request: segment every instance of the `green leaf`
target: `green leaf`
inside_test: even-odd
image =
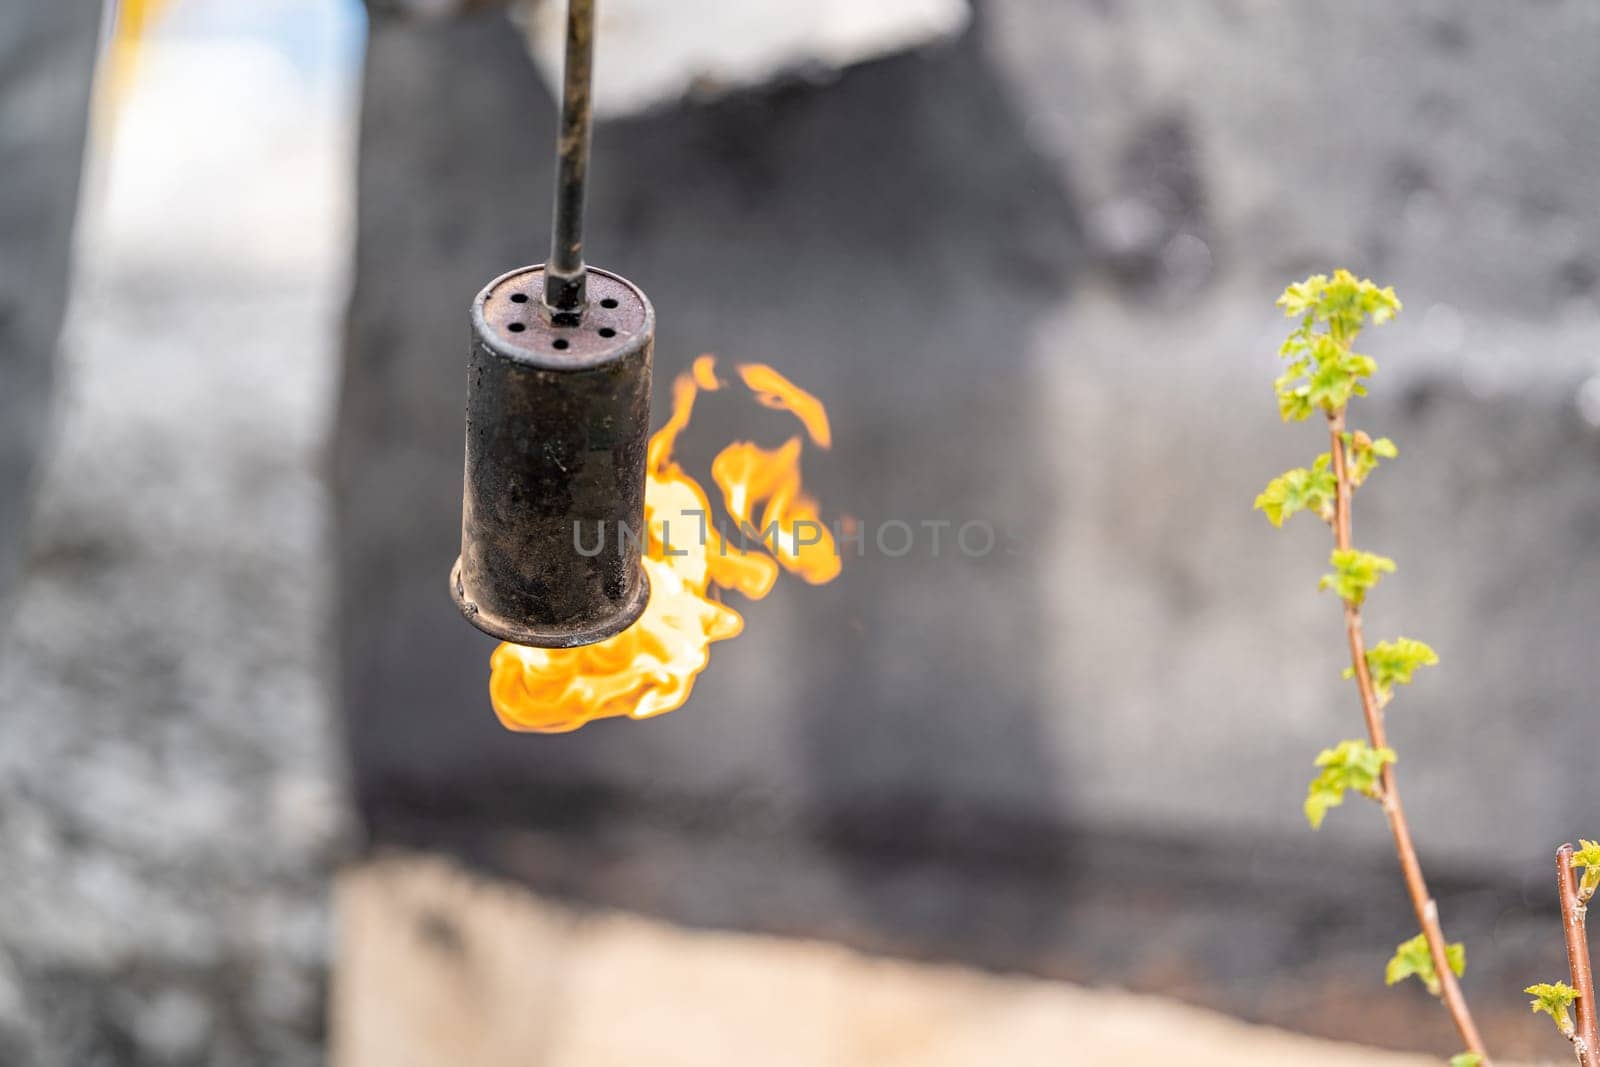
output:
[[[1420,667],[1438,664],[1438,657],[1434,650],[1424,642],[1399,636],[1395,641],[1380,642],[1366,651],[1366,660],[1375,691],[1381,701],[1385,703],[1391,698],[1394,684],[1411,684],[1413,673]],[[1345,668],[1344,677],[1352,678],[1355,672],[1352,668]]]
[[[1288,359],[1302,355],[1307,351],[1310,341],[1314,319],[1312,315],[1308,314],[1302,317],[1301,325],[1290,333],[1281,346],[1279,352],[1280,358]]]
[[[1398,453],[1395,444],[1388,438],[1373,439],[1363,431],[1346,432],[1342,436],[1346,454],[1346,465],[1348,474],[1353,485],[1360,486],[1377,466],[1380,458],[1394,459]]]
[[[1287,518],[1302,510],[1311,511],[1327,521],[1332,521],[1337,484],[1333,472],[1329,468],[1330,458],[1328,454],[1321,454],[1310,468],[1295,468],[1272,480],[1256,499],[1254,507],[1262,511],[1274,526],[1280,527]]]
[[[1397,761],[1396,752],[1386,747],[1374,750],[1365,740],[1344,740],[1334,748],[1321,750],[1314,764],[1322,769],[1309,785],[1303,811],[1312,829],[1319,829],[1329,808],[1342,805],[1347,791],[1352,790],[1375,799],[1383,766]]]
[[[1403,308],[1391,287],[1379,287],[1369,279],[1357,279],[1349,270],[1339,269],[1331,276],[1318,274],[1288,286],[1276,302],[1289,318],[1308,318],[1312,321],[1327,324],[1348,343],[1367,319],[1377,326],[1385,323]]]
[[[1376,370],[1376,363],[1371,357],[1355,353],[1326,333],[1316,337],[1311,347],[1315,367],[1310,376],[1307,398],[1311,404],[1331,414],[1343,409],[1352,396],[1365,396],[1366,392],[1362,379],[1370,377]]]
[[[1328,276],[1320,274],[1311,276],[1302,282],[1290,284],[1276,301],[1277,305],[1283,308],[1287,317],[1308,316],[1314,315],[1322,294],[1328,283]]]
[[[1300,421],[1310,416],[1315,410],[1309,399],[1310,385],[1305,379],[1312,367],[1311,356],[1304,355],[1291,362],[1282,375],[1275,379],[1274,385],[1279,404],[1280,417],[1285,421]]]
[[[1281,421],[1304,421],[1316,410],[1309,397],[1310,389],[1309,384],[1300,384],[1290,388],[1284,388],[1282,384],[1286,379],[1280,378],[1278,392],[1279,410]]]
[[[1448,1063],[1448,1067],[1482,1067],[1484,1060],[1480,1053],[1472,1052],[1463,1052],[1452,1056]]]
[[[1353,352],[1352,343],[1366,321],[1381,325],[1401,308],[1391,288],[1381,288],[1342,269],[1331,276],[1317,274],[1287,287],[1277,302],[1288,317],[1300,319],[1300,325],[1289,334],[1278,352],[1290,365],[1275,383],[1281,417],[1286,421],[1303,420],[1318,408],[1330,414],[1343,410],[1352,397],[1367,395],[1363,380],[1376,372],[1376,363],[1370,357]],[[1319,323],[1327,328],[1318,332]]]
[[[1368,591],[1374,587],[1383,573],[1392,573],[1397,569],[1394,560],[1356,549],[1334,549],[1330,557],[1330,564],[1334,569],[1333,573],[1324,575],[1319,583],[1319,589],[1334,589],[1341,598],[1357,606],[1363,602]]]
[[[1441,992],[1439,977],[1425,935],[1420,934],[1397,946],[1393,957],[1388,962],[1385,972],[1386,984],[1393,985],[1409,977],[1417,977],[1433,995],[1439,996]],[[1451,971],[1459,978],[1465,972],[1465,949],[1462,943],[1452,943],[1445,946],[1446,959]]]
[[[1568,1011],[1577,998],[1577,992],[1565,982],[1535,984],[1525,988],[1524,992],[1532,996],[1531,1009],[1534,1013],[1543,1013],[1549,1015],[1563,1035],[1571,1033],[1574,1025]]]
[[[1600,885],[1600,843],[1585,839],[1580,839],[1580,848],[1573,854],[1573,865],[1585,868],[1579,889],[1582,896],[1586,899],[1594,894],[1596,887]]]

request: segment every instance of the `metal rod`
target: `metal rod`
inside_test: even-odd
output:
[[[592,121],[591,88],[595,0],[569,0],[564,65],[562,110],[557,142],[557,166],[551,248],[544,276],[544,302],[552,315],[574,320],[586,310],[586,276],[582,245],[582,229]]]

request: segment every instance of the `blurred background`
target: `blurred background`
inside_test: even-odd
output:
[[[1369,632],[1426,638],[1444,661],[1397,698],[1390,722],[1413,826],[1450,935],[1468,943],[1467,996],[1500,1055],[1556,1061],[1569,1053],[1519,991],[1565,973],[1551,867],[1556,844],[1600,831],[1590,778],[1600,677],[1600,151],[1600,9],[1578,0],[1511,6],[1363,1],[1328,10],[1232,0],[1174,5],[1138,0],[602,1],[588,255],[639,283],[657,307],[656,413],[696,354],[770,363],[829,405],[835,447],[805,460],[826,517],[993,525],[994,553],[866,551],[829,586],[780,581],[674,714],[549,737],[506,733],[487,704],[488,638],[461,622],[444,586],[459,540],[466,306],[484,282],[547,248],[560,3],[356,0],[7,0],[0,36],[0,1065],[715,1063],[1165,1063],[1180,1034],[1192,1063],[1433,1063],[1459,1048],[1446,1016],[1415,983],[1386,990],[1381,965],[1414,927],[1379,813],[1351,803],[1313,836],[1299,810],[1316,751],[1360,730],[1335,602],[1314,592],[1329,546],[1314,523],[1275,532],[1249,505],[1267,479],[1321,450],[1315,429],[1279,424],[1270,385],[1285,324],[1271,302],[1285,282],[1340,265],[1397,287],[1406,311],[1364,343],[1382,368],[1358,420],[1402,449],[1359,497],[1358,538],[1401,564],[1369,605]],[[697,473],[734,437],[775,444],[791,427],[753,405],[706,397],[682,452]]]

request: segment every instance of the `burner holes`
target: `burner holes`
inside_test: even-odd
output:
[[[613,298],[604,298],[600,303],[603,308],[614,309],[618,307],[618,301]]]
[[[603,327],[598,330],[599,335],[603,338],[611,338],[616,336],[616,330],[609,327]]]
[[[515,293],[510,296],[510,301],[517,303],[524,303],[528,302],[529,298],[525,293]]]
[[[508,325],[508,330],[514,333],[519,333],[524,331],[526,327],[523,323],[517,322],[513,322]]]
[[[563,338],[558,338],[552,342],[552,347],[559,351],[565,350],[569,348],[569,342]]]

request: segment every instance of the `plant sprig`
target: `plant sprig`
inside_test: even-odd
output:
[[[1394,778],[1395,751],[1387,743],[1383,714],[1397,686],[1410,684],[1417,669],[1438,663],[1438,655],[1423,641],[1402,637],[1366,648],[1360,610],[1384,575],[1396,572],[1395,561],[1351,544],[1351,499],[1383,462],[1399,456],[1393,440],[1346,428],[1346,411],[1353,398],[1365,396],[1378,364],[1353,346],[1365,324],[1383,325],[1402,309],[1394,291],[1341,269],[1288,285],[1276,303],[1296,323],[1278,352],[1286,365],[1274,384],[1279,414],[1284,421],[1302,421],[1320,412],[1328,422],[1329,448],[1304,467],[1292,468],[1270,481],[1254,502],[1275,527],[1302,512],[1312,513],[1332,528],[1335,544],[1319,588],[1332,590],[1341,600],[1351,659],[1345,676],[1356,681],[1368,737],[1363,740],[1347,740],[1320,752],[1304,804],[1305,817],[1315,830],[1351,790],[1378,801],[1387,817],[1421,933],[1398,946],[1385,971],[1389,985],[1413,976],[1444,1002],[1467,1049],[1450,1060],[1452,1067],[1487,1067],[1488,1057],[1456,980],[1466,966],[1464,946],[1446,941],[1423,876]],[[1595,883],[1600,885],[1600,848],[1595,851]]]
[[[1441,996],[1442,989],[1438,971],[1425,936],[1420,934],[1398,945],[1385,970],[1385,984],[1394,985],[1409,977],[1416,977],[1433,996]],[[1465,969],[1465,946],[1457,941],[1446,946],[1446,959],[1450,970],[1458,977],[1463,976]]]
[[[1324,452],[1314,462],[1312,468],[1294,468],[1272,480],[1256,499],[1254,507],[1263,511],[1274,526],[1281,527],[1288,518],[1301,511],[1310,511],[1329,523],[1333,522],[1336,491],[1336,480],[1331,468],[1331,456]]]
[[[1600,881],[1600,843],[1581,838],[1579,849],[1564,843],[1556,852],[1557,886],[1570,982],[1538,983],[1523,990],[1532,997],[1530,1004],[1534,1012],[1548,1015],[1562,1036],[1570,1042],[1580,1067],[1596,1067],[1600,1059],[1600,1022],[1597,1018],[1595,984],[1587,934],[1587,905]],[[1576,873],[1578,868],[1584,869],[1581,878]]]
[[[1335,748],[1321,750],[1314,764],[1322,770],[1311,782],[1304,805],[1305,816],[1313,829],[1319,829],[1329,808],[1342,805],[1346,791],[1354,791],[1372,799],[1380,799],[1380,781],[1383,767],[1396,761],[1397,757],[1393,749],[1387,747],[1374,749],[1364,740],[1344,740]]]
[[[1333,589],[1341,599],[1358,607],[1363,603],[1368,592],[1376,586],[1383,574],[1396,572],[1396,564],[1392,559],[1361,550],[1336,547],[1330,555],[1330,565],[1334,568],[1333,572],[1323,576],[1319,583],[1319,589]]]
[[[1366,659],[1369,673],[1380,703],[1387,704],[1392,697],[1394,685],[1410,684],[1415,671],[1424,666],[1437,665],[1438,657],[1434,650],[1424,642],[1400,636],[1393,641],[1381,641],[1366,651]],[[1346,667],[1343,676],[1347,679],[1355,679],[1356,673],[1354,667]]]
[[[1586,839],[1580,839],[1580,848],[1574,851],[1572,858],[1572,866],[1585,868],[1577,892],[1579,903],[1586,906],[1600,886],[1600,843]]]
[[[1545,1014],[1549,1016],[1563,1036],[1570,1040],[1575,1034],[1575,1026],[1569,1011],[1578,997],[1576,990],[1565,982],[1539,983],[1526,987],[1523,992],[1531,996],[1531,1010],[1536,1014]]]

